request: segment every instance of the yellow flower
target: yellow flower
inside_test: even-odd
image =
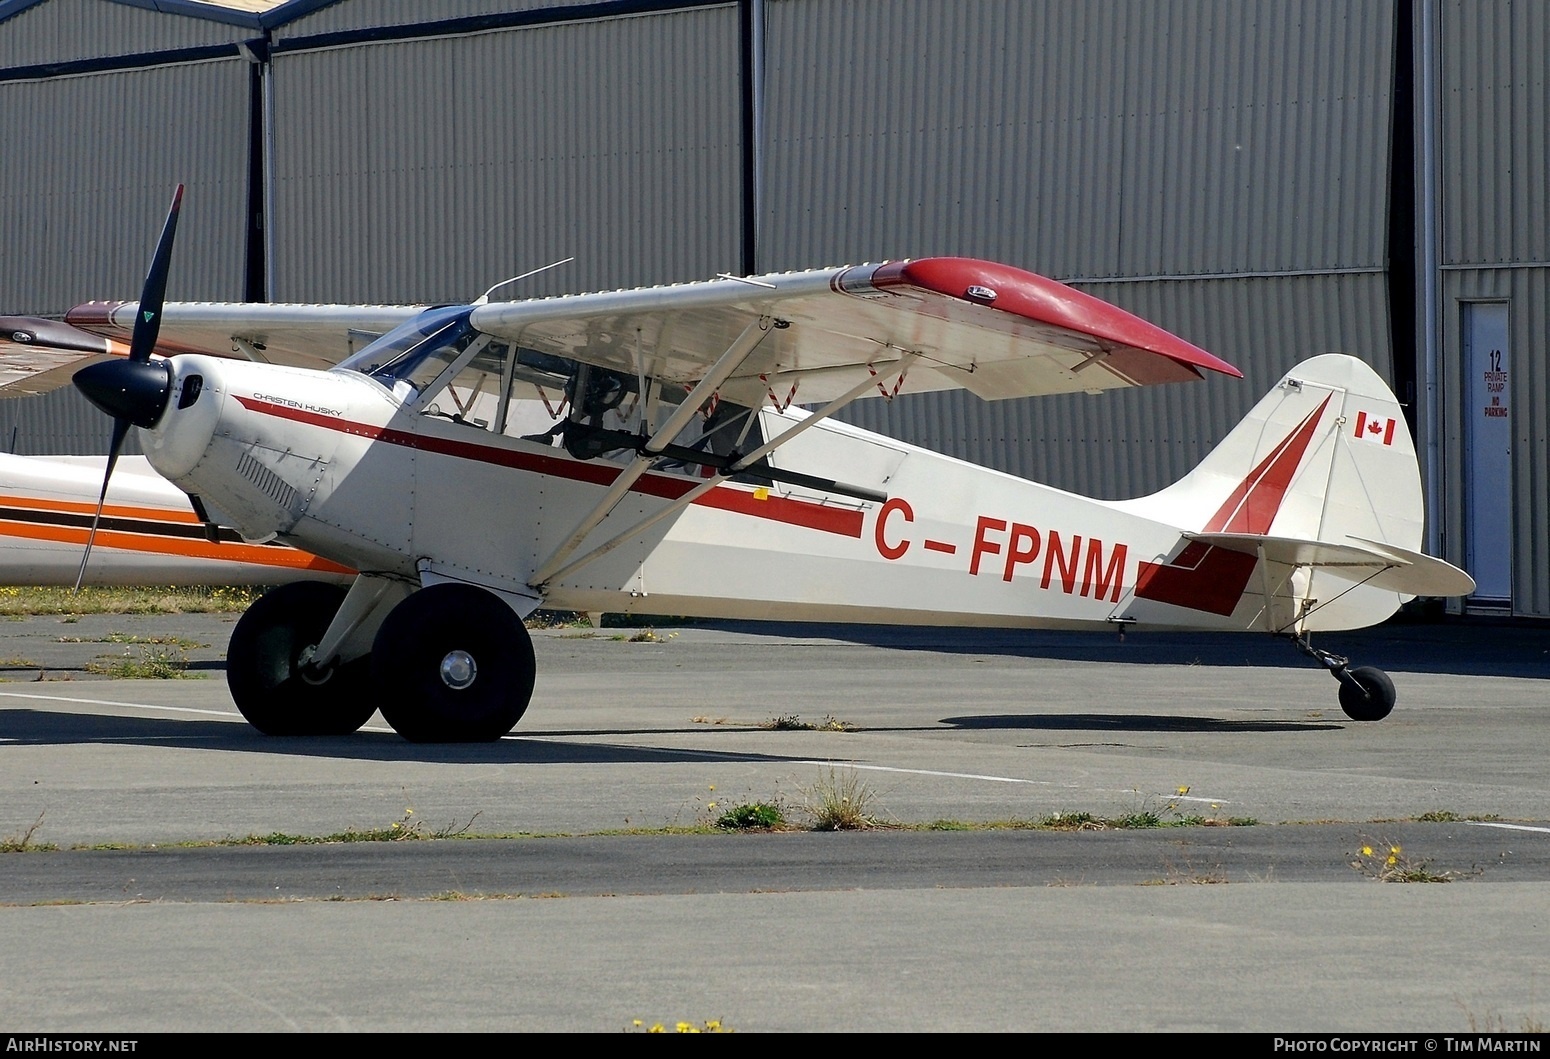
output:
[[[1401,851],[1400,845],[1394,845],[1390,847],[1390,854],[1397,856]]]
[[[1186,795],[1191,788],[1187,785],[1177,788],[1176,795],[1181,796]]]
[[[687,1033],[696,1032],[695,1028],[691,1023],[681,1021],[677,1023],[677,1032],[682,1033]]]
[[[1397,857],[1391,853],[1386,862],[1386,866],[1391,867],[1395,865],[1397,861]]]
[[[717,806],[717,802],[708,802],[708,809],[715,809]]]
[[[1368,845],[1364,845],[1361,850],[1362,856],[1373,856],[1373,851],[1372,847]]]

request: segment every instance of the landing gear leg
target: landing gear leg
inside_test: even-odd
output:
[[[1383,670],[1368,666],[1350,668],[1349,659],[1313,647],[1304,634],[1292,636],[1292,641],[1298,649],[1321,664],[1340,682],[1339,699],[1342,710],[1354,721],[1378,721],[1389,715],[1396,701],[1396,693],[1392,681]]]
[[[227,650],[227,681],[238,710],[262,734],[278,736],[340,735],[356,731],[375,711],[368,657],[320,669],[309,665],[317,646],[346,596],[344,587],[320,582],[295,582],[274,588],[254,602],[236,625]]]
[[[532,642],[520,618],[494,594],[473,586],[448,582],[431,585],[411,594],[391,611],[376,634],[371,657],[384,716],[399,734],[414,742],[467,742],[496,740],[508,732],[526,711],[534,685],[536,668]]]

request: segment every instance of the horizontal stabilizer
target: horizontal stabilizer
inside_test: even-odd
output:
[[[1262,555],[1266,561],[1290,566],[1329,570],[1377,588],[1414,596],[1462,596],[1474,592],[1475,582],[1467,573],[1443,561],[1416,551],[1349,535],[1345,544],[1319,540],[1234,533],[1189,533],[1187,539],[1249,555]]]

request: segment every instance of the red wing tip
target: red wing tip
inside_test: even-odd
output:
[[[1057,326],[1109,342],[1160,355],[1195,369],[1206,369],[1241,379],[1241,371],[1205,350],[1117,306],[1055,280],[1009,265],[972,258],[937,257],[903,261],[878,267],[872,279],[874,286],[883,287],[903,283],[974,304],[1018,315],[1035,322]]]

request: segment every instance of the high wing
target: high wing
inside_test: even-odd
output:
[[[719,366],[727,373],[720,394],[745,406],[831,401],[873,376],[882,394],[964,388],[987,400],[1196,380],[1205,368],[1240,378],[1239,371],[1198,347],[1107,303],[1052,280],[1007,265],[962,258],[930,259],[812,271],[486,305],[474,309],[472,325],[521,347],[626,373],[691,386]]]
[[[424,306],[407,306],[256,303],[167,302],[155,352],[166,355],[189,352],[236,357],[254,361],[320,369],[330,368],[393,328],[416,315]],[[66,314],[66,322],[75,327],[127,343],[132,333],[138,303],[93,301],[75,307]]]
[[[1230,364],[1144,320],[1068,286],[1011,266],[964,258],[929,259],[475,305],[472,326],[531,351],[689,388],[716,373],[718,395],[743,405],[810,403],[834,399],[875,377],[874,395],[963,388],[986,400],[1198,380],[1206,370],[1241,376]],[[421,307],[167,302],[157,352],[197,351],[314,368],[334,366],[376,336],[413,317]],[[91,302],[71,310],[66,321],[93,333],[128,340],[137,303]]]
[[[125,355],[127,347],[96,334],[91,334],[59,321],[28,317],[0,316],[0,397],[21,397],[48,392],[69,383],[73,372],[86,361],[114,354]]]
[[[167,317],[154,352],[163,356],[192,352],[326,370],[421,311],[424,306],[364,306],[249,303],[167,303]],[[88,363],[111,356],[126,357],[138,303],[94,301],[70,309],[64,321],[32,317],[0,316],[0,398],[39,395],[69,384],[75,372]]]

